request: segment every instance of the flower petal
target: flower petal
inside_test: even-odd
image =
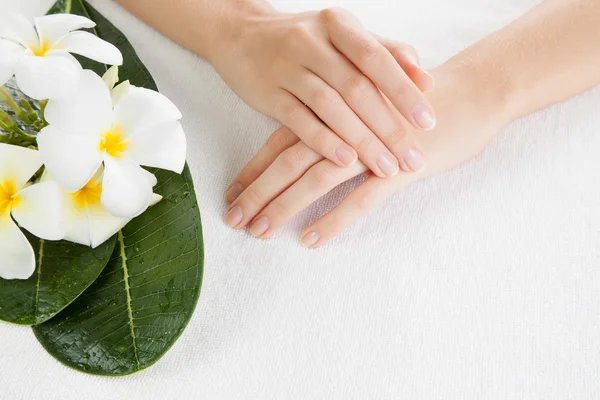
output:
[[[90,224],[89,215],[87,208],[83,209],[80,209],[72,207],[70,195],[66,191],[63,195],[66,207],[65,216],[66,230],[64,240],[87,246],[91,246]]]
[[[113,107],[115,107],[121,99],[124,96],[128,93],[131,86],[129,80],[127,80],[122,82],[111,90],[111,95]]]
[[[21,189],[40,168],[42,165],[42,159],[40,153],[34,150],[13,145],[4,144],[0,143],[0,181],[9,180],[13,182],[17,189]]]
[[[15,220],[25,229],[40,238],[48,240],[59,240],[63,238],[65,234],[64,211],[64,205],[62,200],[60,188],[55,182],[45,182],[29,186],[16,194],[19,200],[12,209],[11,213]]]
[[[88,32],[81,31],[77,31],[68,34],[61,38],[53,47],[57,49],[62,49],[72,53],[78,54],[93,60],[110,65],[122,65],[123,61],[122,55],[118,48],[112,44],[99,38],[95,35]]]
[[[33,249],[24,235],[10,217],[9,213],[0,216],[0,252],[1,256],[0,269],[0,278],[5,279],[27,279],[32,275],[35,270],[35,255]]]
[[[71,14],[54,14],[40,17],[34,18],[35,25],[39,36],[41,40],[52,45],[68,33],[83,28],[92,28],[96,26],[95,22],[82,16]]]
[[[14,13],[9,13],[4,15],[0,15],[0,37],[15,41],[27,48],[37,48],[39,45],[39,38],[31,22],[27,18],[22,15]]]
[[[44,117],[49,124],[68,132],[76,134],[92,134],[99,135],[103,132],[108,130],[112,127],[113,119],[112,103],[110,92],[101,78],[93,72],[89,70],[85,70],[81,73],[79,83],[75,93],[69,96],[61,99],[49,101],[45,110]]]
[[[81,66],[75,58],[66,52],[58,50],[53,50],[48,52],[45,57],[39,57],[27,54],[23,58],[18,67],[15,75],[19,88],[27,95],[37,100],[48,99],[56,99],[67,95],[73,92],[79,82],[82,70]]]
[[[182,172],[185,165],[186,155],[186,138],[180,122],[176,121],[169,121],[138,132],[130,138],[130,146],[128,150],[128,155],[140,165],[165,169],[178,173]]]
[[[102,204],[108,212],[117,217],[128,218],[132,218],[140,214],[146,210],[152,201],[152,186],[146,171],[130,160],[124,159],[117,160],[111,157],[105,157],[104,163],[105,167],[103,182],[103,189],[101,197]]]
[[[112,91],[114,87],[119,80],[118,70],[118,66],[113,65],[112,67],[111,67],[103,74],[102,79],[110,91]]]
[[[100,206],[95,207],[89,207],[89,215],[90,231],[91,247],[96,248],[122,229],[132,218],[122,218],[111,215],[110,213]]]
[[[99,148],[100,136],[90,135],[85,135],[68,133],[59,129],[52,125],[49,125],[40,132],[37,139],[40,153],[47,170],[52,177],[56,181],[69,192],[75,192],[84,186],[93,176],[101,164],[103,155]]]
[[[178,120],[182,118],[182,114],[172,102],[166,97],[158,92],[143,88],[131,86],[128,93],[121,98],[115,108],[115,121],[124,131],[125,136],[131,136],[137,132],[147,129],[164,122]]]
[[[0,86],[4,85],[13,75],[15,72],[19,62],[24,55],[25,49],[20,45],[9,40],[4,39],[0,39],[0,54],[2,55],[0,59]]]

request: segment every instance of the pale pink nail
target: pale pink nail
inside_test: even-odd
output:
[[[242,221],[243,217],[243,213],[241,208],[239,205],[235,205],[237,206],[232,207],[227,213],[225,217],[225,221],[227,225],[233,228],[234,228]]]
[[[427,107],[423,105],[417,105],[413,111],[413,117],[415,121],[418,126],[425,130],[432,130],[436,124],[436,120],[431,110]]]
[[[342,164],[346,166],[350,166],[356,162],[357,161],[357,157],[356,153],[352,150],[348,149],[346,146],[342,146],[335,150],[335,152],[337,157],[341,162]]]
[[[320,237],[318,233],[314,232],[309,232],[303,236],[301,240],[302,244],[306,246],[307,247],[311,247],[313,246],[319,241]]]
[[[264,234],[269,228],[270,227],[268,219],[266,216],[262,216],[256,220],[251,226],[250,228],[250,232],[253,236],[258,237]]]
[[[241,184],[237,183],[236,183],[229,188],[226,193],[226,202],[231,203],[243,192],[243,188]]]
[[[414,148],[410,148],[404,156],[403,159],[407,166],[414,172],[418,172],[425,168],[425,160],[423,155],[418,149]]]
[[[399,172],[399,167],[397,162],[395,158],[390,155],[386,153],[382,153],[377,160],[377,165],[383,173],[385,175],[388,177],[392,177]]]

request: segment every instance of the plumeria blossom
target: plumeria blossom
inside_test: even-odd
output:
[[[70,193],[76,192],[85,186],[96,173],[99,167],[103,165],[101,202],[106,211],[117,217],[132,218],[145,211],[152,201],[152,189],[157,179],[141,166],[163,168],[180,174],[185,166],[186,140],[180,121],[182,115],[175,105],[160,93],[130,85],[126,93],[122,94],[114,106],[110,90],[101,77],[88,70],[84,70],[76,92],[68,97],[49,101],[45,110],[45,119],[50,124],[40,132],[37,139],[40,152],[46,168],[53,178]]]
[[[28,185],[30,179],[42,165],[41,157],[37,151],[12,145],[0,144],[0,278],[7,279],[27,279],[32,275],[35,269],[35,254],[30,244],[13,219],[21,226],[39,238],[50,240],[59,240],[63,238],[65,233],[64,218],[64,211],[61,200],[59,186],[52,182]]]
[[[65,213],[65,228],[66,230],[64,238],[66,240],[95,248],[103,243],[124,227],[132,218],[127,218],[115,217],[105,210],[101,203],[102,183],[103,167],[101,167],[85,186],[75,192],[70,193],[61,188],[61,198]],[[50,175],[46,171],[42,177],[41,182],[53,181]],[[155,204],[162,199],[161,195],[153,194],[151,205]]]
[[[23,16],[18,14],[0,15],[0,86],[4,85],[14,74],[18,86],[25,94],[35,99],[59,98],[73,90],[79,81],[82,69],[81,65],[70,53],[78,54],[109,65],[121,65],[123,60],[120,51],[113,45],[88,32],[77,30],[83,28],[91,28],[95,26],[94,22],[82,16],[67,14],[57,14],[34,18],[34,25]]]

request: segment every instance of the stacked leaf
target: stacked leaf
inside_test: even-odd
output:
[[[0,319],[17,324],[32,325],[35,335],[47,351],[64,364],[84,372],[105,375],[123,375],[136,372],[153,364],[167,352],[184,330],[194,311],[201,289],[204,255],[201,222],[191,176],[187,166],[182,175],[162,170],[151,170],[159,180],[154,192],[163,196],[163,200],[132,221],[112,239],[95,249],[67,242],[49,242],[27,236],[36,253],[37,262],[35,274],[27,281],[7,281],[0,279]],[[156,85],[125,36],[84,0],[60,0],[51,8],[50,13],[70,13],[82,15],[97,23],[93,33],[118,47],[124,57],[124,64],[118,69],[121,79],[130,81],[133,85],[156,90]],[[107,66],[80,58],[81,65],[102,75],[107,70]]]

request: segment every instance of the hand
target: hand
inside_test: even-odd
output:
[[[502,114],[503,108],[493,101],[488,101],[480,93],[480,85],[471,81],[471,77],[451,72],[450,68],[441,67],[433,72],[437,83],[436,88],[428,93],[431,103],[438,109],[439,124],[431,133],[423,134],[413,129],[412,133],[419,136],[424,149],[431,157],[427,170],[411,174],[401,174],[391,179],[382,179],[372,174],[333,210],[306,229],[302,236],[302,242],[309,247],[320,246],[335,236],[390,195],[414,182],[445,171],[468,160],[480,152],[492,137],[509,120]],[[348,168],[342,168],[323,158],[304,144],[286,127],[281,127],[266,143],[235,179],[233,184],[245,189],[230,206],[225,218],[228,225],[236,229],[250,226],[250,233],[261,238],[268,238],[295,215],[341,183],[368,170],[364,164],[358,163]],[[402,127],[408,131],[412,129],[406,122]]]
[[[375,36],[365,29],[351,13],[340,9],[327,9],[322,11],[299,14],[279,14],[272,12],[245,23],[237,36],[224,38],[207,57],[228,85],[253,108],[274,118],[285,125],[309,147],[339,166],[350,166],[359,158],[369,169],[382,178],[394,176],[401,169],[407,172],[422,170],[426,164],[423,153],[410,126],[424,130],[432,129],[435,124],[434,110],[422,92],[433,87],[433,78],[418,65],[416,52],[409,46]],[[391,100],[393,107],[387,107],[386,97]]]

